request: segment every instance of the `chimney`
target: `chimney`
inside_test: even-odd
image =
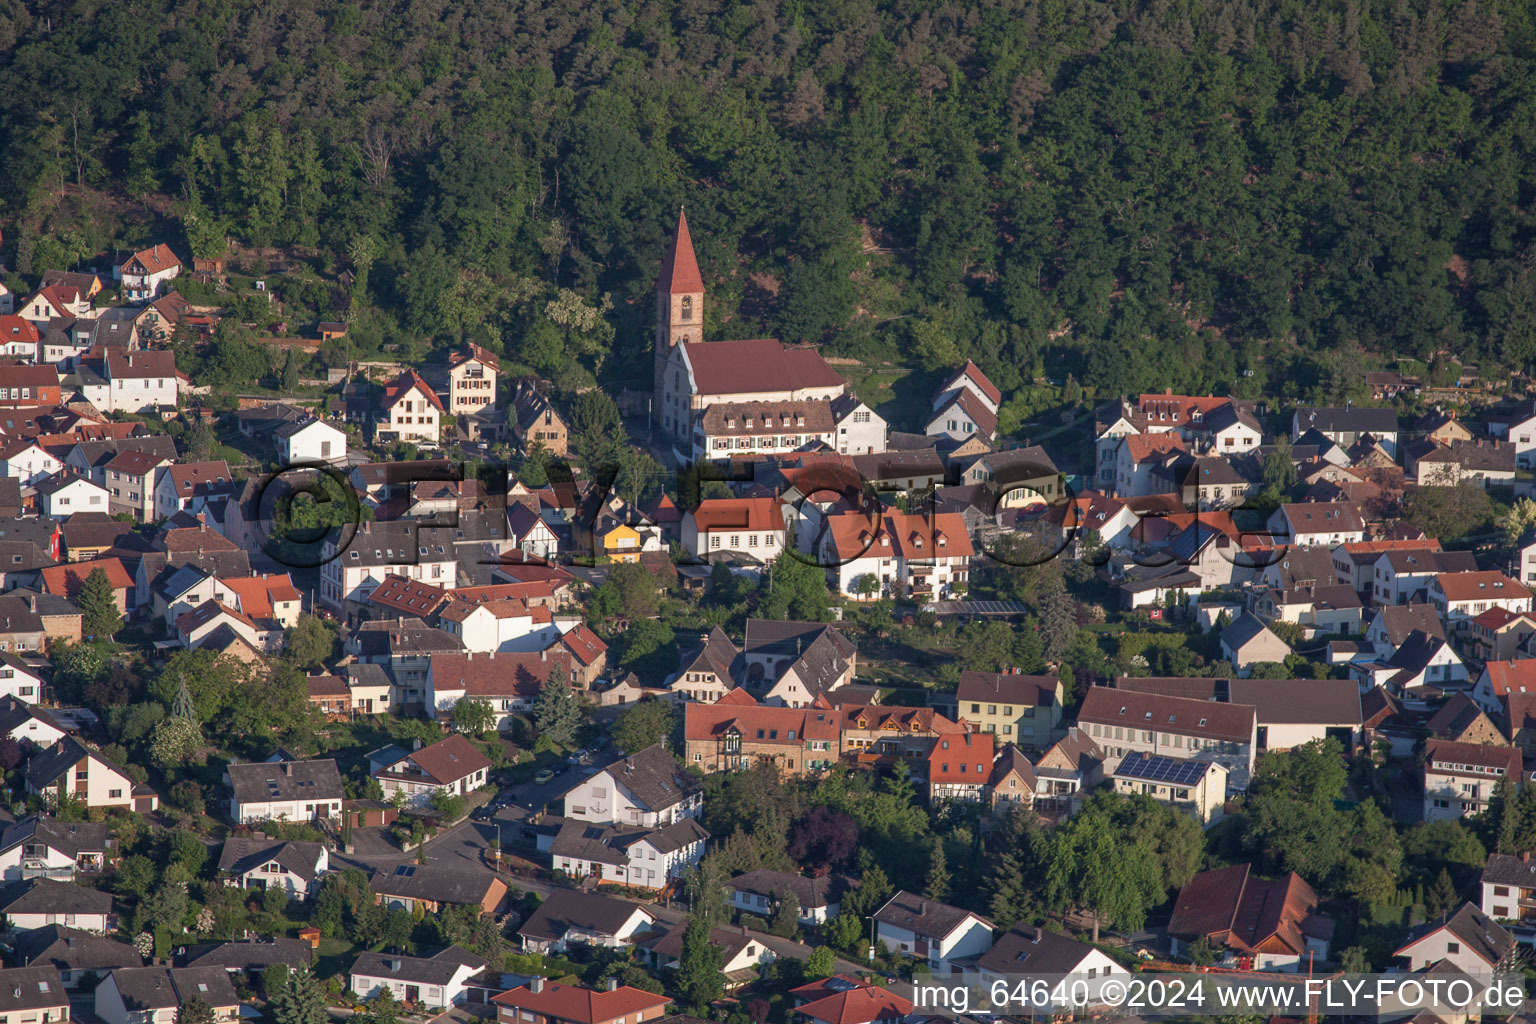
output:
[[[528,985],[530,993],[543,993],[545,979],[541,976],[533,978]]]
[[[284,761],[282,765],[283,773],[286,776],[291,776],[292,772],[292,766],[291,762]]]
[[[1521,860],[1525,863],[1529,863],[1530,859],[1530,851],[1526,850],[1521,853]]]
[[[617,990],[618,986],[618,981],[616,977],[610,977],[607,982],[607,991],[612,992]]]

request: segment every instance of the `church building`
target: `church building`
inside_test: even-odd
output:
[[[685,215],[681,212],[675,234],[667,253],[657,285],[653,422],[686,453],[699,413],[719,403],[828,401],[845,393],[846,383],[813,348],[787,348],[776,339],[761,339],[705,342],[702,335],[704,287]]]

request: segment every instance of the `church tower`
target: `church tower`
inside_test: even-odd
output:
[[[684,212],[680,210],[679,220],[656,287],[656,329],[654,363],[654,394],[653,421],[672,437],[687,437],[691,427],[686,386],[667,379],[667,369],[674,349],[678,344],[702,341],[704,287]]]

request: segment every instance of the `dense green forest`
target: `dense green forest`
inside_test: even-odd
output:
[[[553,370],[574,353],[603,380],[647,365],[653,277],[679,204],[685,204],[710,290],[710,335],[819,340],[835,353],[929,367],[972,355],[1007,389],[1071,373],[1100,395],[1135,388],[1226,389],[1314,397],[1348,390],[1365,364],[1450,350],[1493,369],[1526,369],[1536,358],[1536,295],[1532,247],[1536,194],[1536,8],[1508,0],[848,0],[826,3],[731,0],[451,3],[446,0],[110,0],[10,3],[0,12],[3,256],[13,274],[156,239],[208,250],[226,234],[249,246],[287,246],[328,275],[356,268],[359,334],[399,339],[478,337],[522,364]]]

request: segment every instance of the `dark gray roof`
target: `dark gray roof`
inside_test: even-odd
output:
[[[959,701],[981,701],[1000,702],[1028,707],[1049,707],[1054,705],[1059,682],[1056,677],[968,670],[961,672],[955,697]]]
[[[56,966],[49,964],[18,967],[0,970],[0,1013],[10,1013],[20,1011],[31,1011],[68,1005],[69,999]]]
[[[33,814],[8,825],[0,836],[0,851],[9,850],[21,843],[44,843],[50,848],[74,858],[83,853],[103,853],[111,847],[109,828],[106,823],[78,822],[63,822],[51,817]]]
[[[92,970],[99,974],[111,969],[143,966],[143,960],[130,945],[84,931],[55,924],[21,933],[15,943],[18,958],[29,964],[49,964],[61,970]]]
[[[429,985],[447,985],[461,966],[466,965],[476,971],[486,968],[487,962],[474,954],[455,946],[449,946],[430,957],[425,958],[383,953],[365,952],[359,955],[349,973],[353,976],[373,978],[397,978],[406,982]]]
[[[291,800],[340,800],[344,798],[344,787],[336,763],[332,758],[308,761],[260,762],[228,765],[226,769],[236,800],[243,804]]]
[[[256,869],[269,862],[274,862],[306,881],[313,881],[316,876],[316,864],[324,846],[317,842],[287,841],[232,837],[226,840],[221,852],[218,869],[222,873],[243,874]]]
[[[646,909],[632,902],[598,894],[556,888],[517,931],[521,935],[542,940],[558,941],[573,929],[609,936],[615,935],[637,910]]]
[[[105,914],[111,911],[113,899],[109,894],[67,882],[45,879],[32,879],[8,885],[0,895],[0,911],[6,914],[39,913]]]
[[[1318,724],[1341,727],[1358,727],[1363,719],[1358,685],[1353,680],[1315,679],[1249,679],[1234,678],[1228,683],[1229,701],[1234,704],[1254,706],[1256,723],[1261,726],[1272,724]]]
[[[1536,888],[1536,862],[1527,857],[1496,853],[1489,856],[1480,880],[1485,884],[1519,886],[1527,888]]]
[[[899,889],[873,916],[879,922],[910,931],[917,935],[938,939],[947,936],[963,923],[973,912]],[[991,927],[991,922],[979,915],[974,915]]]
[[[641,804],[653,811],[665,809],[702,790],[702,782],[683,768],[682,764],[659,743],[628,756],[617,757],[601,769],[606,772]]]
[[[153,966],[114,971],[111,976],[129,1012],[175,1008],[194,997],[199,997],[215,1008],[235,1006],[240,1001],[227,972],[221,967],[200,967],[172,968]]]
[[[1269,632],[1267,625],[1245,609],[1234,622],[1221,632],[1219,638],[1222,644],[1236,650],[1261,635]]]
[[[187,952],[178,958],[178,963],[186,967],[201,968],[217,967],[226,970],[259,971],[272,964],[281,964],[294,968],[312,965],[314,949],[307,940],[279,936],[246,941],[235,941],[199,944],[187,948]]]
[[[991,948],[977,960],[979,970],[997,974],[1020,974],[1043,975],[1071,973],[1095,947],[1089,944],[1076,941],[1064,935],[1026,924],[1018,924],[999,936]]]
[[[794,892],[801,908],[823,908],[839,902],[847,891],[853,887],[850,878],[840,874],[830,874],[811,879],[795,873],[765,869],[757,869],[732,878],[725,886],[729,889],[780,899],[789,892]]]
[[[1397,415],[1392,408],[1349,407],[1339,408],[1298,406],[1295,417],[1303,430],[1309,427],[1325,432],[1376,433],[1396,433],[1399,429]]]
[[[1443,928],[1460,940],[1464,948],[1490,965],[1497,964],[1515,947],[1516,941],[1508,931],[1485,914],[1469,901],[1446,915],[1424,923],[1411,931],[1400,950]]]
[[[107,758],[98,750],[88,748],[72,736],[67,736],[55,746],[34,756],[27,761],[24,774],[26,782],[33,790],[40,791],[58,780],[60,776],[85,757],[90,756],[113,768],[126,779],[130,778],[125,771]]]
[[[496,877],[487,872],[442,867],[434,865],[401,864],[393,868],[380,868],[370,879],[370,890],[377,894],[456,905],[479,905]]]
[[[1378,609],[1378,614],[1390,643],[1398,647],[1415,631],[1421,631],[1431,638],[1444,639],[1443,625],[1438,612],[1433,605],[1425,603],[1386,606]]]

